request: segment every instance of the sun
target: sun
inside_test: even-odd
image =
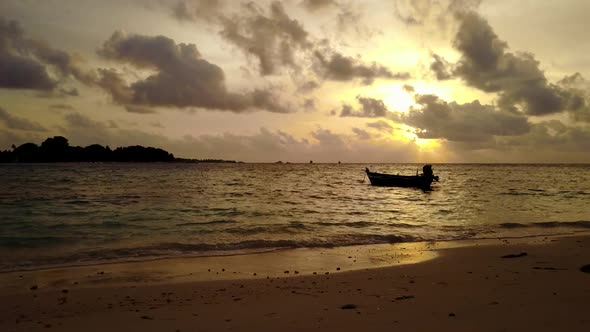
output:
[[[406,112],[411,106],[416,105],[412,94],[404,90],[402,83],[382,83],[380,84],[376,84],[369,88],[365,88],[363,92],[363,96],[371,97],[381,99],[391,112]]]

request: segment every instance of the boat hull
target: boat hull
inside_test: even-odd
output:
[[[419,175],[415,176],[406,176],[385,174],[381,173],[371,172],[367,170],[366,172],[368,177],[371,184],[375,186],[400,187],[407,187],[426,188],[430,187],[434,179],[432,176]]]

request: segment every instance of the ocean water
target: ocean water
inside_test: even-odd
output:
[[[23,270],[57,266],[143,260],[167,257],[223,255],[288,248],[349,246],[366,244],[570,234],[590,230],[590,165],[492,165],[472,164],[434,165],[434,171],[441,179],[430,191],[408,188],[372,187],[364,176],[365,165],[378,172],[413,174],[423,165],[401,164],[195,164],[168,163],[155,164],[0,164],[0,271]]]

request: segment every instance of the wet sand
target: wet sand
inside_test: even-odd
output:
[[[429,243],[361,248],[301,250],[218,258],[170,260],[0,274],[0,331],[224,331],[292,331],[309,330],[332,331],[432,331],[586,331],[590,330],[590,248],[590,236],[449,243]]]

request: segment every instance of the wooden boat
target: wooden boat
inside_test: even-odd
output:
[[[423,174],[413,176],[395,175],[382,173],[372,172],[367,168],[365,170],[368,177],[372,185],[377,186],[409,187],[426,188],[430,188],[431,182],[439,180],[439,177],[434,175],[432,169],[432,165],[425,165],[423,168]]]

